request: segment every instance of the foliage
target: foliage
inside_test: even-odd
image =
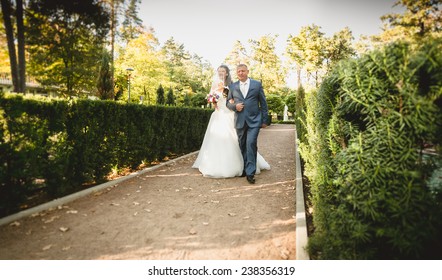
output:
[[[205,107],[207,104],[206,94],[202,93],[196,93],[198,94],[194,94],[191,98],[191,105],[194,107]]]
[[[348,58],[354,55],[355,51],[352,45],[353,38],[352,33],[347,27],[334,34],[331,38],[325,37],[325,34],[321,31],[321,27],[314,24],[308,26],[302,27],[298,35],[289,35],[286,48],[286,55],[289,59],[290,64],[294,64],[297,72],[297,83],[298,87],[303,85],[303,75],[307,82],[311,84],[311,78],[313,78],[314,84],[317,87],[325,74],[342,59]]]
[[[1,0],[1,16],[3,20],[2,28],[5,32],[9,59],[9,63],[12,82],[14,92],[24,93],[26,88],[26,70],[25,47],[24,22],[24,9],[22,0],[15,1],[15,7],[10,0]]]
[[[105,50],[104,49],[102,57],[102,61],[97,81],[98,97],[103,100],[108,99],[113,100],[114,98],[114,91],[111,73],[110,64],[110,58],[109,53]]]
[[[422,155],[425,145],[434,144],[440,157],[442,122],[442,56],[440,40],[430,40],[418,46],[405,43],[397,43],[364,55],[360,59],[343,62],[328,75],[318,92],[308,92],[305,98],[305,114],[300,117],[300,123],[304,124],[301,137],[301,153],[305,163],[305,174],[309,177],[314,208],[314,218],[315,232],[309,242],[309,251],[315,258],[330,259],[403,259],[440,258],[442,250],[440,239],[442,232],[442,202],[440,193],[428,187],[428,180],[435,168],[431,161],[424,159]]]
[[[283,114],[284,109],[284,105],[285,105],[282,97],[278,95],[274,94],[267,94],[266,97],[268,108],[269,112],[277,114],[277,115],[282,116]]]
[[[42,101],[23,97],[19,95],[8,95],[0,97],[0,210],[2,215],[17,211],[26,198],[36,192],[44,192],[54,197],[64,195],[78,187],[104,181],[114,168],[120,170],[137,167],[141,164],[163,159],[166,155],[187,153],[198,149],[202,141],[211,111],[192,108],[187,108],[139,105],[132,103],[127,104],[110,101],[77,100],[73,101],[46,99]]]
[[[157,90],[157,104],[162,105],[166,104],[165,103],[165,99],[164,90],[161,84],[160,85]]]
[[[138,5],[141,4],[141,0],[128,0],[127,8],[124,12],[124,18],[121,29],[120,33],[121,35],[121,39],[127,43],[131,40],[138,38],[143,32],[142,21],[138,16]]]
[[[273,36],[267,35],[268,36],[263,36],[257,40],[250,40],[252,50],[251,55],[250,76],[262,82],[263,86],[268,94],[277,94],[285,85],[285,79],[286,73],[282,66],[281,60],[276,53],[275,41],[277,36]]]
[[[139,100],[141,96],[147,95],[149,105],[150,104],[155,104],[155,94],[160,84],[166,85],[167,81],[167,70],[161,58],[161,54],[158,49],[159,45],[158,41],[152,29],[143,33],[137,38],[130,41],[124,49],[120,49],[119,52],[118,58],[115,62],[115,66],[116,86],[123,90],[123,100],[128,100],[128,93],[126,83],[127,75],[130,73],[126,70],[130,67],[134,70],[130,72],[131,78],[131,100]],[[152,95],[153,100],[149,100]]]
[[[286,96],[285,101],[285,106],[286,104],[288,108],[288,112],[289,112],[293,114],[295,113],[296,103],[296,94],[290,94]]]
[[[177,92],[182,93],[186,91],[196,92],[201,91],[207,92],[209,89],[209,83],[213,73],[210,64],[201,57],[197,55],[191,55],[185,48],[184,44],[180,44],[171,37],[164,44],[161,50],[167,70],[170,82],[169,81],[169,86],[176,90]]]
[[[166,101],[166,105],[172,106],[176,105],[175,103],[175,99],[174,94],[172,88],[169,88],[167,95]]]
[[[306,111],[305,98],[305,91],[303,87],[302,86],[298,88],[296,96],[295,107],[295,113],[294,118],[296,125],[298,138],[302,144],[306,142],[306,134],[307,136],[305,118]]]
[[[99,63],[106,36],[109,30],[109,15],[98,2],[90,0],[80,1],[35,0],[30,2],[27,12],[27,41],[29,54],[29,73],[45,86],[54,86],[59,87],[61,92],[67,95],[73,95],[84,96],[85,92],[90,92],[95,89]]]
[[[250,65],[250,56],[247,51],[245,47],[241,42],[241,41],[237,40],[234,44],[232,49],[225,59],[224,62],[227,66],[228,65],[232,72],[232,73],[236,71],[235,70],[237,65],[242,64]]]
[[[400,5],[406,8],[403,14],[390,14],[384,15],[381,19],[388,24],[386,29],[396,29],[402,31],[400,35],[401,38],[413,38],[419,40],[426,37],[436,35],[441,32],[442,12],[440,9],[441,1],[439,0],[398,0],[395,5]],[[395,35],[396,39],[398,39]]]

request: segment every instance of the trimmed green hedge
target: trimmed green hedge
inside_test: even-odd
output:
[[[442,258],[442,184],[439,179],[438,187],[429,188],[429,180],[437,165],[423,155],[424,146],[432,144],[441,159],[442,123],[442,60],[441,41],[437,40],[416,46],[405,43],[397,43],[372,52],[357,59],[344,62],[327,77],[317,92],[309,92],[305,99],[304,118],[298,121],[302,125],[301,154],[305,162],[305,174],[310,178],[315,231],[309,242],[309,251],[314,258],[325,259],[403,259]]]
[[[25,201],[26,197],[37,191],[42,191],[53,197],[64,195],[84,184],[102,183],[113,170],[134,169],[144,162],[149,163],[163,158],[171,154],[181,154],[198,150],[202,141],[211,111],[195,108],[148,106],[133,104],[125,104],[109,101],[78,100],[74,101],[60,100],[38,100],[17,95],[0,95],[0,214],[5,215],[17,210],[18,206]]]

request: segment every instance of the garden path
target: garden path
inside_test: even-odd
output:
[[[250,186],[245,178],[213,179],[203,177],[197,170],[191,168],[197,154],[183,157],[156,169],[53,209],[41,212],[0,227],[0,259],[160,259],[174,260],[187,259],[252,259],[295,259],[295,208],[295,125],[274,124],[261,130],[258,142],[259,151],[270,164],[272,169],[256,176],[256,184]]]

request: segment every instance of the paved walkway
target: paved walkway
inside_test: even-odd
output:
[[[270,164],[272,169],[257,175],[255,185],[248,184],[245,178],[215,179],[204,178],[197,170],[190,168],[197,154],[189,155],[155,169],[53,209],[40,212],[0,227],[0,259],[166,259],[170,260],[189,259],[295,259],[295,131],[293,125],[273,125],[261,131],[259,139],[259,151]]]

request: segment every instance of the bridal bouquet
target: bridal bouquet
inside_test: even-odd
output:
[[[217,103],[220,97],[219,94],[216,93],[216,92],[212,92],[207,95],[207,99],[208,103],[215,103],[213,104]]]

